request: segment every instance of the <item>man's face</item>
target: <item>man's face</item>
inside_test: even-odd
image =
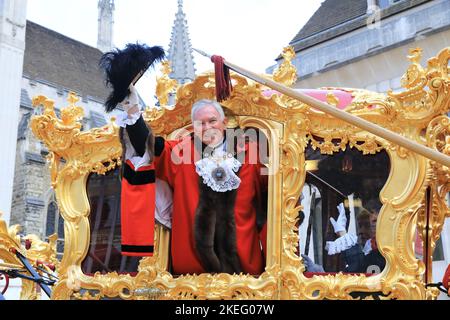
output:
[[[193,122],[195,135],[205,144],[213,147],[219,144],[223,141],[224,132],[226,128],[227,119],[221,120],[219,112],[212,106],[206,106],[197,111],[194,115],[194,120]]]
[[[378,214],[376,213],[370,213],[370,214],[363,217],[358,220],[358,234],[362,244],[363,244],[368,240],[375,237],[376,233],[376,226]]]

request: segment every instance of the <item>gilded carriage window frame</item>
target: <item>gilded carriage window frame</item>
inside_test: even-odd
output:
[[[416,229],[425,239],[425,189],[430,188],[432,197],[430,246],[438,239],[445,217],[450,215],[445,204],[445,194],[449,189],[447,168],[317,111],[294,99],[278,94],[263,94],[268,88],[233,73],[234,88],[232,97],[223,104],[234,114],[242,126],[254,126],[266,129],[272,146],[278,144],[279,150],[271,149],[270,165],[280,167],[269,180],[268,251],[266,271],[257,278],[248,275],[208,274],[180,276],[176,278],[166,271],[168,233],[161,229],[156,232],[156,255],[142,259],[136,277],[114,274],[87,276],[81,272],[81,264],[89,247],[89,206],[86,190],[86,182],[90,173],[103,174],[121,164],[117,125],[111,123],[104,127],[81,132],[82,109],[76,106],[77,98],[71,94],[69,98],[69,106],[61,111],[61,119],[56,118],[53,102],[41,96],[34,99],[32,104],[42,107],[42,114],[33,118],[31,124],[34,134],[48,145],[51,177],[65,224],[65,252],[59,267],[60,280],[54,289],[53,299],[99,299],[104,298],[141,299],[150,298],[135,294],[139,288],[153,288],[159,292],[157,298],[169,299],[352,299],[351,292],[381,292],[384,297],[392,299],[424,299],[437,296],[435,290],[425,288],[423,280],[426,265],[415,257],[412,244]],[[312,135],[324,139],[316,145],[324,153],[332,154],[347,144],[365,153],[373,153],[383,149],[388,153],[391,165],[390,176],[379,196],[383,206],[377,222],[377,238],[379,247],[386,259],[386,267],[381,274],[370,277],[341,274],[305,278],[303,262],[295,253],[297,238],[295,227],[298,209],[298,198],[305,180],[305,165],[304,150]],[[450,153],[445,139],[448,134],[448,117],[444,116],[450,102],[448,66],[450,49],[444,49],[423,68],[419,63],[421,52],[417,49],[410,52],[411,63],[402,82],[405,90],[400,93],[381,94],[357,89],[345,89],[353,95],[353,101],[345,110],[441,151]],[[198,99],[214,97],[214,82],[212,74],[203,74],[190,83],[178,88],[176,107],[145,110],[144,117],[157,134],[164,136],[189,124],[190,105]],[[276,81],[289,85],[295,80],[290,62],[293,50],[288,48],[284,55],[288,64],[280,66],[273,76]],[[338,102],[331,88],[326,88],[329,105]],[[337,147],[332,141],[342,141]]]

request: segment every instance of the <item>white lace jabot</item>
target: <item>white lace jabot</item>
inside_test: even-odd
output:
[[[203,178],[203,182],[213,190],[217,192],[225,192],[237,189],[239,187],[241,180],[235,173],[239,170],[241,164],[238,160],[234,158],[232,154],[228,154],[223,150],[215,149],[213,154],[200,160],[195,163],[197,174]]]
[[[116,123],[119,127],[123,127],[124,129],[127,125],[131,125],[130,126],[135,124],[141,115],[141,112],[137,112],[133,114],[130,115],[126,112],[120,112],[116,117]]]
[[[328,252],[328,255],[332,255],[337,254],[348,249],[352,247],[357,243],[357,239],[356,235],[347,233],[343,236],[340,237],[334,241],[327,241],[326,244],[325,248]]]

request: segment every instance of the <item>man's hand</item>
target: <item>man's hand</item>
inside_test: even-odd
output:
[[[340,203],[337,207],[339,214],[337,221],[332,217],[331,216],[330,221],[334,229],[334,231],[337,235],[342,236],[346,234],[346,226],[347,220],[345,212],[344,204]]]
[[[314,263],[307,255],[301,254],[301,256],[303,259],[305,267],[307,272],[322,272],[323,274],[324,270],[323,267]]]
[[[130,92],[130,93],[125,100],[121,103],[124,108],[125,112],[127,112],[129,116],[136,113],[140,111],[139,104],[139,99],[135,87],[131,84],[129,88]]]

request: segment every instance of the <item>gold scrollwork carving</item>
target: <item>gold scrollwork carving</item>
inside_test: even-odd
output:
[[[161,70],[162,74],[160,77],[157,77],[156,96],[161,106],[167,106],[169,102],[169,95],[175,91],[178,85],[177,81],[169,77],[172,71],[170,67],[170,61],[166,60],[162,62],[162,66]]]
[[[85,188],[87,177],[92,171],[102,174],[120,164],[121,149],[118,140],[118,128],[112,123],[102,128],[81,132],[75,100],[70,101],[64,119],[57,119],[52,102],[43,97],[35,98],[34,105],[43,105],[43,114],[33,118],[31,124],[34,134],[46,144],[50,152],[52,178],[65,222],[65,251],[60,266],[60,280],[54,290],[54,299],[101,299],[105,297],[118,297],[125,299],[352,299],[352,292],[380,292],[383,298],[408,299],[426,299],[434,296],[425,290],[423,279],[426,266],[416,258],[411,245],[416,229],[423,235],[423,201],[427,186],[433,187],[433,240],[440,234],[442,218],[450,214],[444,208],[442,185],[448,185],[448,168],[439,168],[424,158],[368,133],[313,109],[297,100],[275,93],[267,95],[267,88],[232,72],[233,88],[231,98],[223,103],[242,126],[253,126],[266,130],[271,146],[269,167],[279,169],[269,178],[268,255],[265,272],[258,277],[247,275],[210,274],[173,276],[167,271],[170,234],[164,229],[156,229],[156,253],[154,257],[141,260],[138,273],[135,277],[113,273],[88,276],[82,273],[80,266],[89,249],[89,205]],[[384,254],[387,266],[381,273],[370,277],[345,274],[305,277],[302,260],[295,252],[298,239],[296,223],[299,208],[298,201],[306,176],[304,151],[308,143],[325,154],[333,154],[348,147],[355,148],[365,154],[373,154],[385,149],[391,161],[390,175],[380,195],[382,205],[377,224],[377,238],[379,250]],[[364,118],[421,143],[426,143],[444,152],[449,149],[448,133],[448,119],[440,118],[448,109],[450,98],[448,72],[449,49],[444,49],[436,58],[430,59],[426,68],[419,65],[420,50],[411,50],[409,58],[412,64],[403,78],[404,92],[383,94],[357,89],[339,88],[352,94],[353,99],[345,111]],[[178,87],[175,107],[147,108],[143,116],[157,135],[168,137],[180,129],[190,125],[190,106],[197,100],[203,98],[211,99],[215,97],[214,74],[208,73],[199,76],[191,83]],[[287,66],[273,77],[288,85],[292,80],[292,69]],[[328,94],[328,102],[337,105],[339,101],[330,88]],[[291,53],[285,50],[286,61],[290,63]],[[426,140],[422,135],[427,128]],[[66,160],[63,166],[60,159]]]
[[[297,80],[297,69],[292,65],[292,61],[295,57],[295,52],[293,46],[289,46],[284,48],[282,54],[281,54],[284,59],[283,61],[273,73],[273,80],[288,86],[292,86]]]
[[[5,265],[16,266],[20,269],[24,269],[23,265],[14,252],[15,251],[19,252],[28,259],[32,266],[40,265],[43,268],[50,272],[54,270],[48,269],[47,265],[52,264],[55,270],[58,270],[59,262],[56,257],[56,242],[57,236],[56,234],[49,236],[49,242],[42,242],[37,235],[29,235],[22,238],[19,234],[21,228],[17,225],[14,225],[8,228],[5,221],[1,219],[1,212],[0,214],[0,259]],[[37,284],[32,281],[23,279],[20,295],[20,300],[39,300],[41,295],[36,289]],[[27,249],[22,245],[22,241],[26,241],[27,239],[30,243],[30,247]]]

